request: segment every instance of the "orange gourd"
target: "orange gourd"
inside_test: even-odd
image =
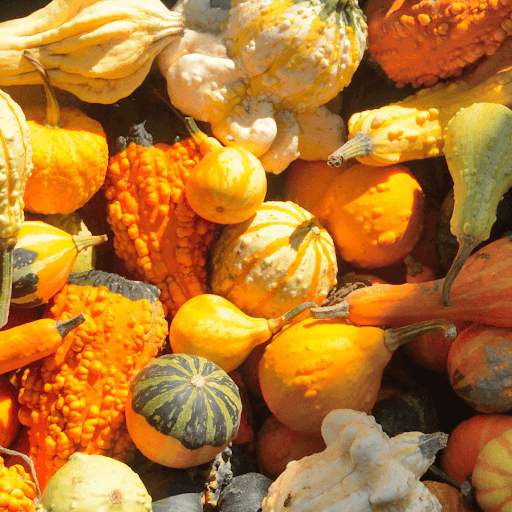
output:
[[[71,107],[60,109],[49,76],[40,63],[28,50],[23,55],[35,68],[42,78],[47,98],[47,107],[37,106],[27,108],[25,113],[31,134],[34,170],[27,182],[24,196],[25,208],[30,212],[43,214],[70,213],[81,207],[97,192],[104,182],[108,161],[108,148],[105,133],[100,123],[86,115],[77,108]]]
[[[485,3],[475,0],[460,3],[447,0],[440,0],[434,3],[428,0],[370,0],[365,9],[368,25],[368,51],[390,78],[396,82],[399,88],[410,82],[415,88],[424,85],[431,86],[443,79],[460,76],[464,69],[485,54],[492,55],[501,44],[512,32],[512,25],[509,18],[512,13],[512,7],[509,3],[496,0]]]
[[[18,417],[19,404],[18,401],[18,392],[14,385],[9,381],[8,377],[4,375],[0,375],[0,446],[7,448],[11,446],[18,434],[20,427],[20,423]]]
[[[462,268],[451,290],[453,305],[449,307],[444,306],[442,300],[442,289],[443,279],[422,283],[395,285],[375,285],[353,291],[341,302],[329,308],[311,308],[311,315],[317,318],[338,316],[360,325],[377,325],[397,326],[434,318],[445,318],[452,321],[460,321],[477,322],[506,327],[512,327],[512,295],[510,291],[510,280],[512,256],[512,238],[505,236],[476,251],[466,262]]]
[[[442,512],[476,512],[475,508],[467,498],[455,487],[447,483],[435,481],[423,480],[423,483],[428,489],[438,500],[442,507]]]
[[[251,217],[261,205],[265,197],[267,189],[267,182],[266,173],[259,159],[247,150],[237,146],[225,147],[214,137],[209,137],[199,129],[191,117],[185,118],[188,130],[200,149],[202,157],[189,175],[185,186],[187,199],[192,209],[200,216],[212,222],[223,224],[234,224],[242,222]]]
[[[479,453],[488,442],[497,437],[507,430],[512,429],[512,415],[508,414],[475,414],[475,415],[457,424],[449,436],[447,445],[440,454],[440,469],[459,483],[463,483],[472,473]]]
[[[423,194],[420,186],[407,167],[400,165],[393,165],[381,168],[377,168],[361,164],[356,164],[340,173],[333,182],[312,212],[328,230],[333,238],[337,252],[343,260],[363,268],[385,267],[401,261],[411,250],[419,238],[423,225]]]
[[[143,141],[132,143],[111,158],[107,172],[105,194],[108,201],[107,219],[114,233],[114,244],[116,255],[123,260],[129,273],[144,281],[158,286],[161,292],[160,298],[166,309],[166,314],[173,315],[186,300],[207,291],[206,257],[210,246],[214,239],[215,225],[197,215],[189,205],[184,190],[189,174],[201,158],[199,147],[190,137],[172,145],[158,144],[148,147],[142,145]]]
[[[29,472],[25,471],[24,467],[19,463],[12,464],[8,466],[4,464],[4,457],[0,457],[0,512],[36,512],[36,503],[39,503],[41,496],[39,488],[33,477]],[[19,455],[15,451],[9,454]]]
[[[436,330],[443,330],[452,338],[455,334],[453,324],[440,320],[429,321],[401,328],[384,330],[373,327],[358,327],[336,319],[319,320],[308,318],[286,327],[275,336],[267,347],[259,365],[259,378],[264,399],[270,410],[279,421],[293,430],[310,434],[319,434],[324,417],[334,409],[352,409],[369,413],[376,402],[384,369],[389,362],[394,351],[402,344],[417,336]]]

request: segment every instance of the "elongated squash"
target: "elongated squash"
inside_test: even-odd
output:
[[[471,106],[474,102],[498,103],[512,107],[512,38],[508,38],[494,55],[486,58],[474,71],[463,78],[453,82],[438,84],[431,88],[425,88],[399,102],[376,109],[353,114],[348,121],[348,142],[329,157],[328,163],[336,167],[349,158],[355,157],[362,163],[375,166],[383,166],[405,161],[434,157],[442,155],[445,138],[444,131],[449,121],[460,108]]]

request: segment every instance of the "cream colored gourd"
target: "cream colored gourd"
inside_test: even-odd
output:
[[[182,34],[183,28],[182,14],[170,10],[159,0],[52,0],[49,4],[26,17],[0,23],[0,86],[19,85],[40,83],[39,75],[25,59],[21,58],[24,50],[30,50],[48,72],[54,86],[69,91],[86,102],[113,103],[130,94],[141,84],[148,73],[155,57],[174,37]]]
[[[20,106],[6,93],[0,90],[0,146],[2,150],[0,154],[0,328],[4,326],[7,322],[11,292],[13,268],[13,253],[17,238],[24,219],[24,204],[23,199],[26,183],[33,169],[32,158],[32,149],[30,137],[30,131],[24,114]]]
[[[461,109],[449,122],[445,131],[445,143],[444,152],[449,170],[454,182],[454,208],[450,223],[451,232],[459,241],[459,250],[443,282],[443,301],[446,306],[451,305],[449,294],[451,285],[470,254],[480,243],[489,239],[492,227],[496,219],[498,204],[512,184],[512,110],[500,104],[488,103],[476,103],[471,106]]]
[[[442,433],[426,434],[419,432],[407,432],[391,438],[382,431],[382,427],[372,417],[364,413],[348,409],[340,409],[330,412],[322,424],[322,435],[326,444],[325,451],[289,463],[285,471],[272,483],[262,504],[262,512],[330,512],[339,511],[362,512],[440,512],[442,508],[438,500],[419,479],[434,461],[436,452],[446,446],[448,436]]]
[[[281,317],[270,320],[248,316],[228,300],[220,296],[212,294],[202,294],[190,299],[181,306],[171,322],[169,333],[169,340],[173,353],[182,353],[196,355],[208,359],[227,372],[234,370],[247,358],[253,348],[267,341],[287,323],[310,307],[315,306],[315,302],[306,302]]]

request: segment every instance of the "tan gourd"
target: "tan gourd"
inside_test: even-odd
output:
[[[182,14],[170,10],[159,0],[52,0],[49,4],[26,17],[0,23],[0,85],[8,86],[40,83],[39,75],[22,56],[23,50],[30,50],[48,71],[54,86],[69,91],[86,102],[112,103],[132,93],[143,81],[150,70],[154,58],[175,37],[183,32]]]
[[[207,358],[227,372],[234,370],[247,358],[253,348],[267,341],[287,323],[307,309],[316,305],[314,302],[306,302],[280,317],[272,319],[257,318],[248,316],[228,300],[220,296],[212,294],[202,294],[190,299],[181,306],[171,323],[169,331],[169,340],[173,353],[182,353],[195,355]]]

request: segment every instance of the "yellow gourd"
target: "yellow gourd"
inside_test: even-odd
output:
[[[247,358],[253,348],[267,341],[287,323],[308,309],[317,305],[313,302],[306,302],[278,318],[272,319],[257,318],[248,316],[228,300],[215,294],[202,294],[190,299],[181,306],[171,323],[169,331],[169,340],[173,353],[182,353],[200,356],[210,360],[227,372],[234,370]]]
[[[455,337],[455,326],[444,320],[432,320],[394,329],[383,330],[377,327],[358,327],[337,319],[318,320],[308,318],[285,328],[272,339],[259,363],[259,378],[264,399],[268,407],[281,423],[296,431],[312,434],[319,434],[324,417],[333,409],[346,408],[369,413],[375,403],[380,386],[382,374],[394,351],[402,344],[418,336],[437,330],[444,330],[448,337]]]

